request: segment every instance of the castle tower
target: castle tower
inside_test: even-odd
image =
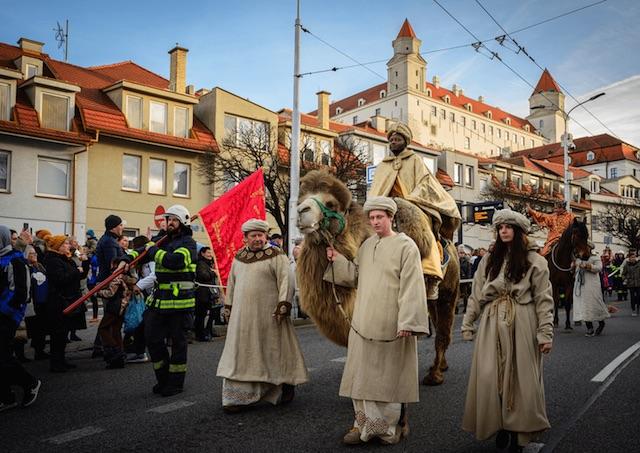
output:
[[[405,20],[396,38],[393,42],[394,56],[387,62],[388,72],[387,91],[388,95],[406,90],[423,93],[426,91],[425,79],[426,77],[426,62],[420,55],[421,40],[418,39],[408,19]]]
[[[565,130],[565,121],[564,117],[565,101],[565,96],[547,69],[545,69],[542,74],[532,94],[529,99],[530,109],[530,113],[526,119],[546,138],[552,143],[560,142]]]

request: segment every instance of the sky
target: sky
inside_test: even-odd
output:
[[[53,29],[58,21],[69,20],[69,62],[80,66],[100,65],[130,60],[168,78],[169,60],[168,51],[177,43],[189,49],[186,82],[200,88],[220,87],[275,111],[292,107],[295,0],[245,1],[192,0],[188,2],[157,0],[95,2],[35,0],[30,2],[27,15],[24,8],[0,8],[0,41],[14,45],[21,36],[45,42],[45,50],[52,58],[63,59],[62,49],[58,49]],[[316,109],[316,91],[331,91],[331,100],[338,100],[386,80],[386,61],[392,57],[391,44],[406,17],[422,42],[421,52],[427,61],[427,80],[438,74],[444,86],[460,85],[469,97],[485,96],[486,102],[522,117],[528,115],[528,99],[542,71],[522,53],[517,54],[493,41],[486,43],[517,75],[500,62],[475,51],[469,43],[477,41],[434,2],[427,0],[301,0],[301,24],[313,34],[301,33],[301,73],[354,65],[352,58],[360,63],[383,60],[379,63],[305,76],[300,79],[300,105],[303,112]],[[608,94],[586,105],[597,120],[579,107],[571,116],[570,129],[574,137],[609,132],[598,120],[625,141],[640,146],[640,26],[640,3],[636,0],[607,0],[601,4],[511,35],[541,67],[547,67],[563,88],[580,101],[602,91]],[[501,25],[510,32],[593,3],[599,0],[479,0]],[[505,34],[474,0],[439,0],[442,5],[478,38],[484,40]],[[577,103],[567,95],[566,111]],[[455,50],[432,51],[465,44]]]

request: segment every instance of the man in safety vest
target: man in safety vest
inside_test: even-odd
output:
[[[153,392],[165,396],[171,396],[182,392],[186,372],[187,354],[187,345],[186,330],[192,328],[195,303],[195,275],[197,254],[196,243],[192,237],[192,231],[189,225],[190,216],[188,210],[183,205],[173,205],[164,214],[166,221],[166,234],[170,237],[158,247],[151,241],[146,246],[148,253],[144,261],[155,261],[156,284],[153,293],[147,301],[148,308],[144,316],[145,337],[158,384],[153,387]],[[171,354],[169,353],[166,342],[167,337],[171,339]],[[126,259],[130,260],[137,256],[137,252]]]

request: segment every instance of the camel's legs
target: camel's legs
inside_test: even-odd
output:
[[[439,385],[443,383],[444,379],[443,371],[448,370],[448,365],[445,356],[446,351],[451,341],[451,334],[454,317],[455,303],[445,303],[447,295],[441,293],[441,298],[437,301],[428,301],[429,311],[435,327],[435,355],[434,362],[422,382],[425,385]]]

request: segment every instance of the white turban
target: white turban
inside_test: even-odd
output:
[[[373,210],[380,210],[390,212],[393,216],[397,211],[397,205],[392,198],[380,196],[370,197],[372,198],[367,199],[364,205],[364,210],[367,214]]]
[[[269,231],[269,225],[265,220],[255,219],[250,219],[243,223],[241,228],[243,233],[247,233],[253,231],[261,231],[265,233]]]

